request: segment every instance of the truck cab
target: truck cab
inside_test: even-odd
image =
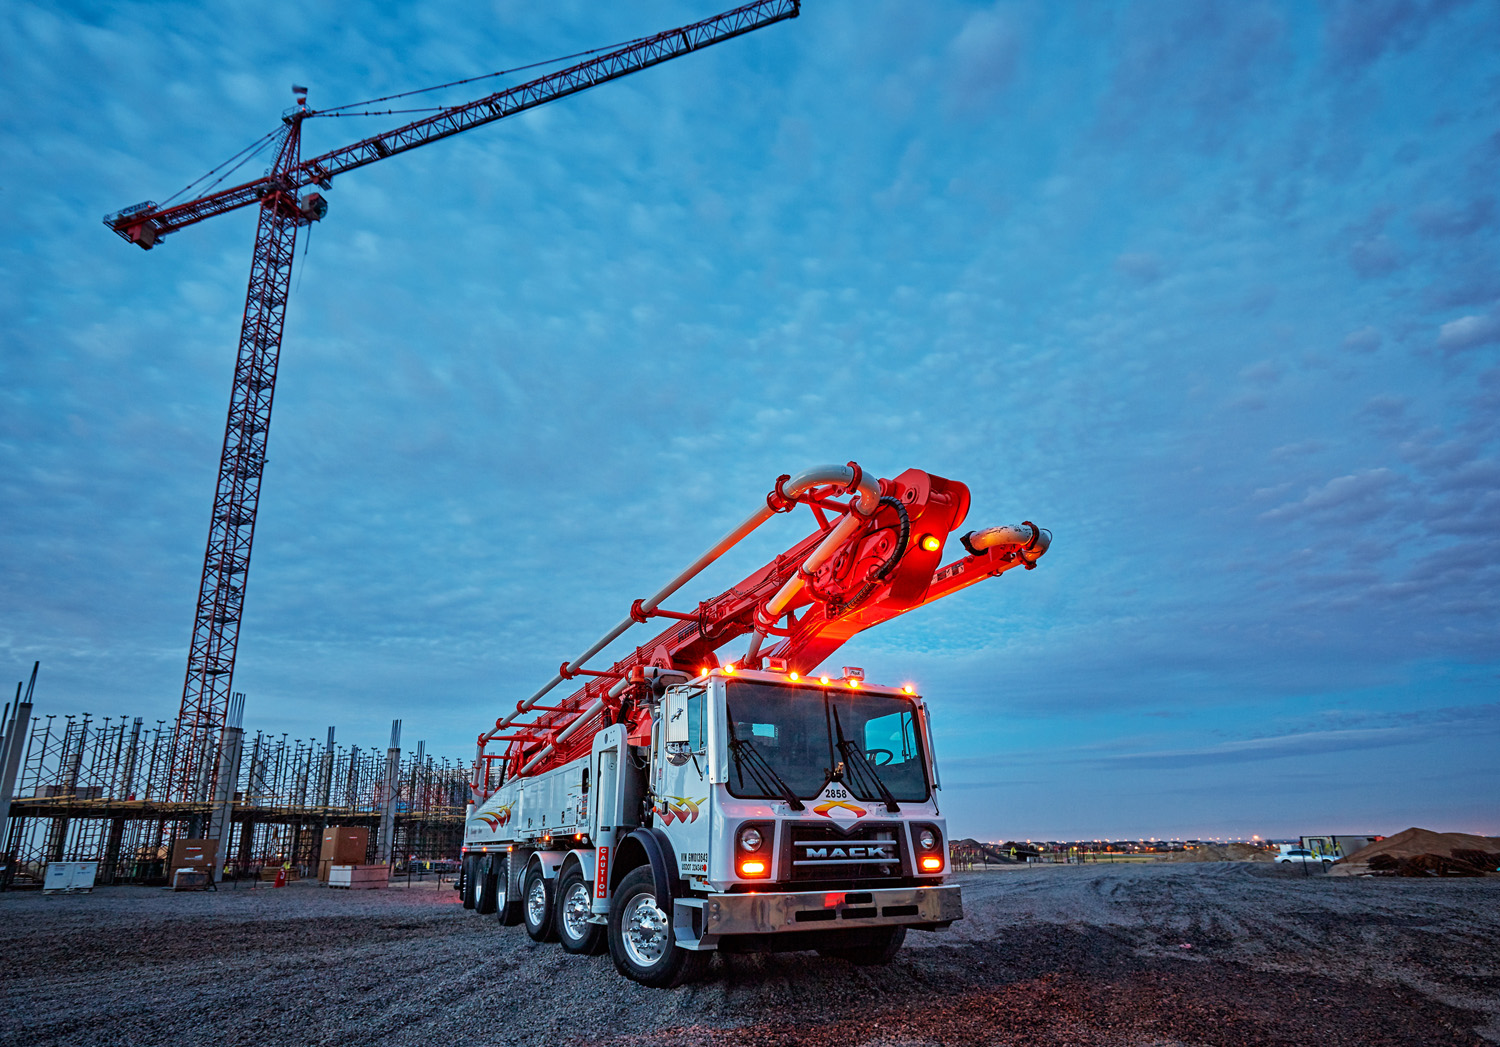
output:
[[[470,819],[465,850],[475,904],[483,909],[486,883],[502,922],[524,922],[534,937],[559,937],[569,951],[601,951],[606,942],[621,973],[650,985],[678,984],[700,969],[710,952],[814,949],[858,963],[886,963],[900,947],[907,929],[940,930],[962,916],[960,887],[946,884],[948,848],[925,706],[913,688],[872,686],[853,668],[838,677],[724,667],[692,676],[659,673],[650,718],[629,734],[622,724],[599,731],[589,756],[539,776],[506,782]]]
[[[858,675],[791,679],[792,673],[717,671],[665,691],[652,764],[653,820],[673,845],[679,874],[694,890],[718,894],[762,894],[767,887],[817,893],[927,888],[940,884],[948,866],[944,823],[939,813],[925,707],[909,689],[870,686]],[[828,907],[819,905],[815,919],[793,919],[794,923],[829,922]]]

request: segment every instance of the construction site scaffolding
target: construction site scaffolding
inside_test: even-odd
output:
[[[258,731],[250,738],[238,726],[238,716],[207,742],[214,754],[199,762],[206,769],[190,800],[172,797],[173,741],[181,737],[177,722],[126,716],[95,718],[84,715],[45,715],[32,722],[18,771],[3,842],[5,865],[0,887],[40,883],[48,862],[98,861],[97,883],[165,883],[172,840],[209,834],[220,841],[219,860],[227,877],[255,877],[261,869],[289,864],[304,877],[315,873],[323,829],[332,826],[368,826],[370,842],[366,862],[385,862],[401,872],[410,864],[457,858],[468,799],[468,766],[426,754],[424,742],[405,755],[399,751],[399,720],[387,749],[336,745],[332,727],[326,740],[294,738]]]

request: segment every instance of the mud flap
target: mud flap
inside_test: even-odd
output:
[[[501,926],[510,927],[520,925],[523,919],[522,913],[521,890],[518,880],[518,866],[524,871],[525,860],[517,860],[523,852],[510,851],[497,857],[498,867],[496,905],[496,913]]]

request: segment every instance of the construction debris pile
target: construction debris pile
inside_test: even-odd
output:
[[[1376,875],[1418,877],[1444,876],[1475,877],[1500,874],[1500,837],[1486,837],[1460,833],[1441,833],[1414,827],[1377,842],[1337,862],[1330,870],[1330,875]]]

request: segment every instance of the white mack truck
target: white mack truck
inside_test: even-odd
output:
[[[883,964],[901,948],[907,930],[939,931],[963,916],[960,887],[947,883],[948,843],[926,705],[911,685],[875,686],[855,667],[819,672],[820,663],[855,633],[1013,567],[1032,568],[1050,544],[1050,533],[1028,522],[967,532],[959,539],[967,555],[941,566],[944,542],[968,515],[967,487],[918,470],[875,481],[852,462],[779,478],[760,509],[649,600],[635,600],[629,616],[479,737],[459,885],[465,906],[577,955],[610,952],[619,973],[650,986],[669,987],[694,979],[714,952],[814,950],[859,964]],[[664,611],[659,605],[763,522],[800,505],[810,508],[818,528],[775,560],[692,612]],[[583,665],[635,624],[666,617],[670,627],[604,671]],[[540,703],[558,683],[583,676],[586,685],[553,706]],[[743,656],[721,664],[719,651],[749,634]]]

